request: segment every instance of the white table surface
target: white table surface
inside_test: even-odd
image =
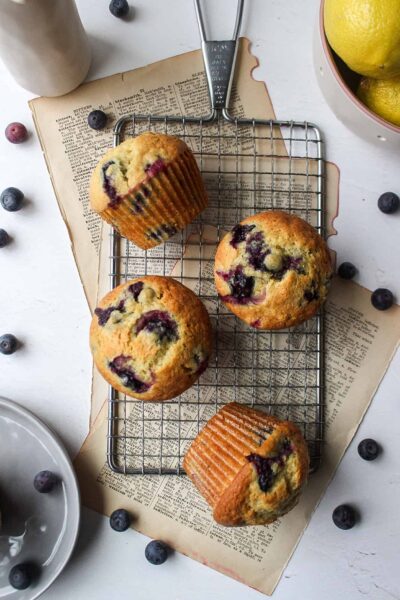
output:
[[[16,214],[0,210],[0,225],[14,237],[14,243],[0,252],[0,333],[13,332],[25,345],[16,355],[0,358],[0,393],[33,410],[58,432],[73,456],[80,447],[88,428],[91,363],[87,340],[90,317],[70,248],[68,233],[61,218],[26,102],[32,95],[18,87],[0,64],[0,131],[12,120],[25,122],[33,134],[25,145],[11,145],[0,135],[0,189],[13,185],[22,189],[29,200],[28,206]],[[400,415],[400,353],[396,355],[357,434],[293,556],[274,595],[274,600],[399,599],[400,595],[399,547],[400,543],[400,485],[398,424]],[[317,85],[312,64],[312,34],[319,0],[247,0],[242,34],[249,37],[260,64],[253,76],[266,82],[278,118],[314,121],[325,133],[328,158],[341,168],[340,214],[335,223],[339,234],[329,242],[338,253],[338,260],[352,260],[359,269],[358,281],[370,289],[387,285],[400,299],[400,266],[399,262],[400,216],[383,216],[375,205],[380,193],[390,190],[400,193],[398,157],[384,148],[364,142],[345,129],[325,103]],[[43,597],[47,600],[94,600],[125,599],[148,600],[260,599],[264,596],[177,553],[165,565],[156,568],[146,563],[143,552],[148,539],[132,530],[119,535],[111,530],[105,518],[84,509],[78,547],[66,570]],[[190,0],[131,0],[135,7],[135,18],[128,23],[113,18],[108,11],[108,0],[77,0],[82,19],[92,41],[94,56],[90,79],[137,67],[200,47],[193,5]],[[213,18],[212,35],[220,39],[232,34],[235,0],[208,0],[208,12]],[[341,531],[332,525],[331,510],[342,502],[354,502],[362,514],[362,523],[350,531]],[[366,437],[376,438],[384,448],[383,456],[371,464],[361,460],[356,452],[357,442]]]

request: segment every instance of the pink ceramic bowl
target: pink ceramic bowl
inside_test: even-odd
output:
[[[314,42],[313,46],[314,64],[319,85],[328,104],[339,119],[350,129],[359,136],[372,142],[396,148],[400,148],[400,127],[391,124],[368,109],[356,96],[356,90],[361,77],[350,70],[345,64],[333,51],[329,45],[325,34],[323,17],[325,0],[321,0],[319,13],[314,33]]]

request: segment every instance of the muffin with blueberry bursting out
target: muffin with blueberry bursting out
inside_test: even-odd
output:
[[[260,329],[279,329],[294,326],[314,316],[326,298],[332,273],[331,259],[326,243],[311,225],[297,216],[281,211],[268,211],[248,217],[232,229],[221,241],[217,249],[215,261],[215,281],[218,294],[226,306],[237,316],[253,328]]]
[[[203,181],[193,153],[184,141],[166,134],[147,132],[136,137],[128,139],[106,153],[96,166],[91,179],[89,194],[92,209],[124,236],[143,249],[149,249],[167,240],[190,223],[206,208],[208,201]]]
[[[212,330],[209,315],[203,304],[191,290],[170,277],[156,276],[145,276],[120,285],[105,296],[95,311],[90,328],[90,345],[96,367],[104,378],[117,390],[137,399],[160,401],[174,398],[189,388],[207,367],[212,348]]]
[[[290,421],[282,421],[261,411],[234,402],[224,406],[208,421],[192,443],[185,456],[183,464],[187,474],[213,510],[213,517],[219,524],[227,526],[258,525],[271,523],[291,510],[297,503],[307,481],[309,466],[309,457],[307,445],[298,427]]]

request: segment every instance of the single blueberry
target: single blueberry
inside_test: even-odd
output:
[[[106,195],[110,198],[109,207],[113,208],[117,207],[120,203],[122,199],[118,194],[113,184],[113,181],[111,176],[107,174],[107,170],[111,165],[115,164],[115,161],[111,160],[107,162],[102,166],[103,182],[103,188]]]
[[[349,280],[353,278],[356,274],[357,270],[355,266],[352,263],[348,262],[344,262],[339,265],[338,271],[338,275],[343,279]]]
[[[369,438],[361,441],[358,446],[358,452],[361,458],[365,460],[370,461],[375,460],[379,454],[380,450],[378,443],[374,440]]]
[[[34,478],[34,486],[37,491],[41,493],[48,493],[52,491],[59,481],[59,479],[56,474],[48,470],[43,470],[36,474]]]
[[[137,393],[145,393],[150,388],[152,384],[146,383],[142,381],[138,378],[134,372],[126,363],[131,359],[127,356],[121,355],[113,359],[109,364],[110,370],[120,378],[123,385],[131,389]]]
[[[245,240],[248,233],[254,229],[256,225],[243,225],[237,224],[239,225],[234,226],[231,232],[232,236],[230,243],[231,247],[237,248],[237,245]]]
[[[103,327],[108,321],[114,311],[118,311],[121,313],[125,313],[124,300],[121,300],[117,306],[111,306],[105,309],[97,308],[93,311],[98,318],[98,324]]]
[[[142,290],[143,290],[144,284],[141,280],[132,284],[128,287],[129,292],[133,295],[135,301],[138,301],[139,296]]]
[[[258,483],[261,490],[266,493],[272,484],[274,479],[274,474],[271,467],[273,463],[269,458],[263,457],[257,454],[253,453],[246,457],[248,461],[252,463],[255,467],[257,473],[258,479]]]
[[[136,333],[139,334],[141,330],[146,330],[150,332],[154,332],[158,337],[161,342],[166,341],[172,342],[179,339],[176,322],[167,311],[154,310],[144,313],[138,320],[136,326]]]
[[[110,4],[109,5],[109,9],[112,15],[118,18],[121,18],[126,17],[129,11],[129,5],[127,1],[128,0],[111,0]]]
[[[21,590],[27,589],[31,584],[35,578],[38,570],[36,566],[30,563],[21,563],[11,568],[9,575],[9,583],[14,589]]]
[[[264,264],[266,256],[270,253],[270,251],[265,242],[264,238],[264,234],[261,232],[256,232],[246,238],[246,252],[248,256],[248,261],[251,266],[256,270],[265,271],[267,270],[265,264]]]
[[[8,234],[4,229],[0,229],[0,248],[2,248],[6,246],[10,241],[10,238]]]
[[[166,163],[161,157],[157,159],[152,163],[147,164],[144,169],[146,173],[149,177],[153,177],[159,173],[166,169]]]
[[[27,129],[22,123],[16,122],[12,122],[6,127],[5,131],[5,135],[8,141],[14,144],[18,144],[23,142],[27,139],[28,135]]]
[[[111,528],[117,532],[121,532],[125,531],[130,527],[132,519],[130,514],[127,510],[123,509],[118,509],[113,511],[111,515],[109,520]]]
[[[10,334],[5,334],[0,337],[0,353],[7,355],[13,354],[17,349],[18,347],[18,341],[16,337],[14,335]]]
[[[357,519],[355,510],[351,506],[343,504],[336,507],[332,514],[332,518],[335,525],[339,528],[345,530],[351,529],[355,524]]]
[[[0,199],[1,204],[5,210],[12,212],[18,211],[22,208],[22,204],[24,197],[23,192],[17,188],[13,187],[9,187],[4,190],[1,194]]]
[[[255,281],[253,276],[246,276],[241,265],[238,265],[235,269],[226,274],[220,273],[224,280],[228,282],[231,292],[231,296],[236,302],[245,304],[248,299],[253,295]]]
[[[88,125],[93,129],[95,130],[99,130],[104,129],[107,123],[107,115],[101,110],[94,110],[89,113],[87,121],[88,121]]]
[[[163,542],[159,540],[154,540],[149,542],[145,549],[145,556],[148,561],[149,562],[154,565],[158,565],[162,564],[166,561],[168,557],[169,549],[167,545]]]
[[[294,450],[293,446],[290,440],[286,438],[283,441],[277,454],[272,456],[264,457],[255,453],[250,454],[246,458],[249,462],[253,464],[256,470],[258,478],[258,483],[262,492],[267,492],[273,483],[276,475],[272,467],[275,464],[281,467],[284,465],[287,458]]]
[[[386,192],[379,197],[378,202],[378,207],[383,213],[387,214],[391,214],[395,212],[399,209],[400,205],[400,199],[398,195],[392,192]]]
[[[372,293],[371,298],[371,302],[374,307],[379,310],[383,311],[389,309],[393,305],[394,301],[394,297],[391,291],[387,289],[383,288],[378,288]]]

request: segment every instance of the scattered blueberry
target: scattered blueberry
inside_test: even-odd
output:
[[[88,118],[88,124],[92,129],[96,130],[100,130],[104,128],[106,126],[107,122],[107,115],[101,110],[94,110],[89,113]]]
[[[57,476],[52,472],[48,470],[44,470],[38,473],[37,473],[34,479],[34,486],[37,491],[41,493],[48,493],[52,491],[57,484],[59,480]]]
[[[28,135],[26,128],[22,123],[16,122],[12,122],[6,127],[5,131],[5,135],[8,141],[14,144],[18,144],[23,142],[27,139]]]
[[[400,199],[398,195],[392,192],[386,192],[379,197],[378,202],[378,207],[383,213],[387,214],[391,214],[395,212],[399,209],[400,205]]]
[[[129,5],[127,1],[128,0],[111,0],[109,7],[109,9],[112,15],[118,18],[122,18],[126,16],[128,14],[129,10]]]
[[[29,563],[21,563],[11,568],[9,575],[9,583],[14,589],[21,590],[27,589],[33,581],[36,575],[37,567]]]
[[[338,271],[338,275],[343,279],[349,280],[353,278],[356,274],[357,271],[355,266],[352,263],[348,262],[344,262],[339,265]]]
[[[378,444],[375,440],[371,439],[364,439],[359,443],[358,448],[358,452],[361,458],[365,460],[370,461],[375,460],[379,454],[380,448]]]
[[[118,532],[122,532],[127,530],[130,526],[132,520],[130,514],[127,510],[123,509],[118,509],[113,511],[110,517],[110,525],[112,529]]]
[[[2,248],[6,246],[9,242],[10,240],[10,238],[8,234],[4,229],[0,229],[0,248]]]
[[[371,302],[374,307],[379,310],[383,311],[388,309],[392,306],[394,302],[394,298],[392,292],[385,288],[378,288],[372,293],[371,298]]]
[[[4,190],[1,194],[0,199],[1,204],[5,210],[12,212],[19,211],[22,207],[24,196],[23,192],[17,188],[13,187],[9,187]]]
[[[169,549],[167,545],[163,542],[159,540],[154,540],[149,542],[145,549],[145,556],[148,561],[149,562],[154,565],[158,565],[162,564],[167,560],[168,556]]]
[[[351,506],[343,504],[336,507],[332,514],[332,518],[335,525],[339,528],[345,530],[351,529],[355,525],[356,521],[356,512]]]
[[[17,349],[18,347],[18,341],[16,337],[14,335],[10,334],[5,334],[0,337],[0,353],[7,355],[13,354]]]

